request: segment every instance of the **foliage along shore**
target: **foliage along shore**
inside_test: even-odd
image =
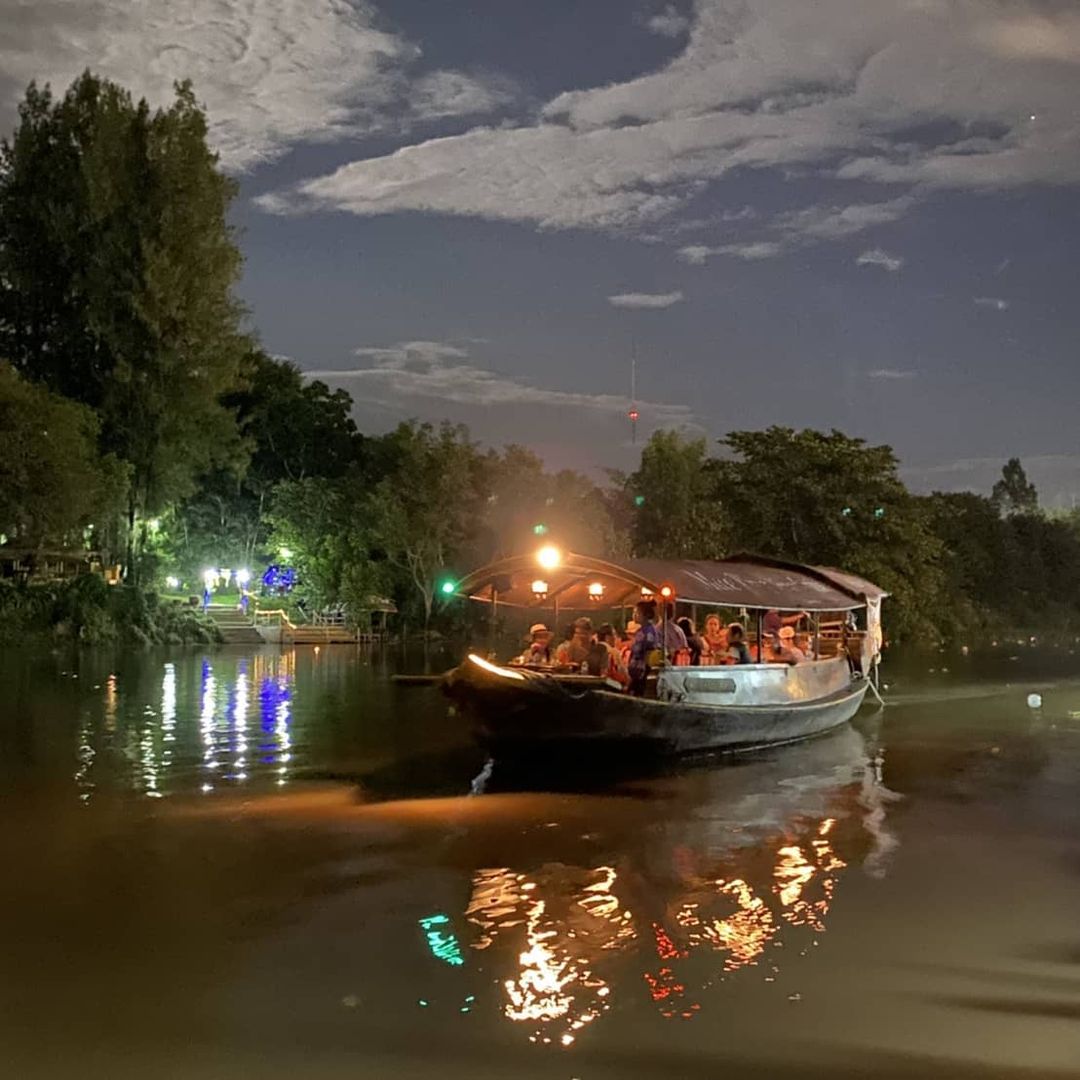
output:
[[[99,575],[84,575],[64,583],[17,585],[11,582],[0,582],[0,646],[47,643],[147,645],[198,644],[220,643],[221,636],[217,626],[199,610],[180,602],[160,602],[155,594],[127,587],[110,587]]]
[[[206,119],[189,84],[180,84],[169,108],[153,110],[120,87],[86,73],[61,97],[31,85],[12,136],[0,145],[0,546],[32,552],[49,546],[94,549],[105,563],[122,564],[126,585],[109,592],[81,580],[60,586],[3,587],[4,634],[49,632],[79,640],[187,640],[212,631],[193,611],[152,599],[169,577],[198,592],[204,568],[290,564],[309,610],[338,606],[361,622],[377,597],[394,600],[401,626],[451,632],[471,618],[464,606],[448,598],[454,580],[471,567],[548,537],[568,549],[611,557],[715,558],[745,550],[860,572],[892,592],[888,622],[893,635],[929,643],[960,634],[990,636],[1011,625],[1061,633],[1080,628],[1080,521],[1043,513],[1019,462],[1011,461],[989,497],[973,493],[916,495],[903,486],[892,450],[841,434],[783,428],[729,433],[712,453],[706,440],[657,431],[644,448],[637,471],[598,482],[573,472],[550,473],[524,448],[484,449],[461,427],[408,424],[377,438],[359,433],[351,417],[352,399],[261,350],[234,292],[243,259],[227,217],[237,189],[206,144]]]

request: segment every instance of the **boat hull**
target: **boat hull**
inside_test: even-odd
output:
[[[572,689],[544,675],[524,671],[509,677],[495,670],[487,671],[466,660],[447,680],[446,693],[472,722],[477,739],[498,756],[525,756],[546,752],[615,756],[634,755],[662,756],[741,752],[813,738],[848,722],[858,712],[867,691],[867,681],[859,678],[823,698],[769,705],[708,705],[637,698],[603,689]]]

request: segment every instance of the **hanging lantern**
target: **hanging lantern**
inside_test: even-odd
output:
[[[542,600],[546,598],[549,586],[546,581],[537,579],[533,581],[531,585],[531,590],[534,596],[538,600]]]
[[[604,585],[600,582],[593,582],[588,585],[588,595],[590,600],[598,602],[603,599],[604,591]]]

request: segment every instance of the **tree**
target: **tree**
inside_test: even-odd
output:
[[[490,489],[490,464],[462,426],[403,423],[388,437],[386,446],[394,465],[375,486],[370,498],[357,511],[370,521],[375,545],[401,576],[422,608],[425,630],[429,627],[438,585],[454,557],[474,547],[484,514]]]
[[[11,140],[0,143],[0,349],[24,375],[99,411],[101,446],[130,465],[129,546],[134,542],[136,516],[152,515],[193,490],[196,478],[212,465],[243,454],[233,414],[220,399],[236,385],[248,344],[238,327],[242,311],[232,292],[242,261],[226,218],[236,185],[217,170],[217,160],[206,144],[206,121],[189,84],[179,84],[171,107],[155,112],[116,85],[86,73],[59,99],[31,84],[19,111],[19,124]]]
[[[552,475],[545,470],[542,462],[532,451],[510,444],[501,453],[488,451],[486,470],[490,484],[482,534],[477,539],[478,549],[470,554],[474,562],[479,563],[510,554],[519,554],[543,542],[554,542],[569,551],[611,557],[625,552],[624,538],[619,536],[611,516],[605,493],[592,480],[570,469]]]
[[[1017,514],[1033,514],[1038,512],[1038,495],[1035,486],[1029,481],[1019,458],[1010,458],[1002,470],[1002,478],[993,485],[991,500],[1000,513],[1006,516]]]
[[[101,525],[118,508],[125,494],[126,470],[114,457],[98,453],[98,423],[93,411],[22,379],[7,363],[0,363],[0,533],[23,547],[40,547],[49,542],[65,546],[81,542],[84,529]]]
[[[189,574],[206,565],[250,566],[269,553],[269,514],[275,486],[284,482],[300,482],[312,478],[341,478],[363,457],[367,442],[358,434],[351,416],[352,399],[345,390],[332,390],[322,382],[306,380],[296,365],[255,349],[247,360],[244,385],[224,398],[224,404],[233,411],[251,454],[239,467],[218,467],[201,476],[198,491],[179,506],[169,523],[169,561]]]
[[[636,555],[675,558],[717,558],[724,553],[726,536],[724,515],[715,490],[714,473],[707,456],[705,439],[686,439],[676,432],[660,431],[654,434],[643,449],[639,468],[625,483],[636,508],[632,546]]]
[[[345,477],[334,479],[311,477],[283,482],[275,488],[269,518],[273,527],[272,540],[276,547],[290,551],[289,561],[297,571],[299,592],[317,609],[343,604],[355,619],[370,609],[372,597],[385,595],[393,589],[392,574],[384,559],[371,551],[375,541],[368,514],[358,512],[366,496],[368,482],[357,468]]]
[[[942,547],[930,528],[925,508],[906,489],[898,476],[896,457],[889,446],[872,446],[838,432],[796,431],[780,426],[757,432],[732,432],[722,441],[737,457],[713,463],[714,489],[724,510],[733,550],[741,549],[812,565],[832,565],[861,574],[887,589],[894,596],[894,626],[902,630],[930,624],[939,616],[943,582],[940,570]]]

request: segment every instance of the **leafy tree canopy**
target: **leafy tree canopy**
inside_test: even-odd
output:
[[[179,505],[169,520],[165,562],[189,576],[205,566],[255,566],[269,555],[270,510],[276,485],[284,482],[297,483],[311,479],[343,477],[378,441],[361,438],[350,415],[352,402],[346,390],[332,390],[322,382],[306,380],[294,364],[255,349],[245,364],[244,386],[225,397],[224,404],[233,411],[249,451],[248,460],[210,470],[200,478],[197,492]]]
[[[82,531],[89,526],[101,526],[117,509],[126,492],[127,470],[113,456],[98,453],[98,422],[92,410],[24,380],[7,363],[0,363],[0,531],[14,544],[29,546],[82,544]]]
[[[1020,460],[1016,458],[1010,458],[1002,470],[1002,477],[993,486],[991,500],[1000,513],[1007,515],[1018,514],[1035,514],[1038,510],[1038,495],[1034,484],[1029,481]]]
[[[238,327],[242,312],[232,293],[242,262],[226,217],[236,186],[220,172],[206,141],[206,121],[189,84],[178,85],[172,106],[155,112],[115,84],[86,73],[57,101],[48,90],[31,85],[20,107],[17,130],[0,148],[0,350],[22,374],[99,411],[101,446],[131,465],[130,514],[154,513],[193,490],[197,476],[211,465],[242,453],[234,416],[220,398],[236,386],[248,344]]]
[[[636,555],[676,558],[719,558],[725,549],[726,533],[725,521],[715,488],[714,476],[704,439],[687,439],[674,431],[661,431],[654,434],[643,449],[639,468],[623,485],[634,505],[633,546]]]

